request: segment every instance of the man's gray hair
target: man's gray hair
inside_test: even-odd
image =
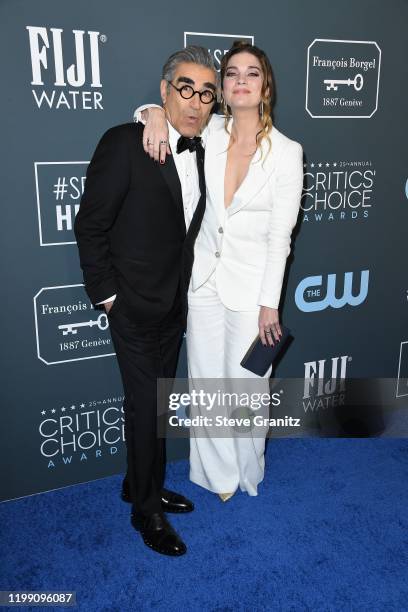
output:
[[[172,54],[163,66],[162,75],[162,79],[169,81],[172,81],[174,76],[175,71],[178,65],[182,63],[192,63],[201,65],[210,69],[216,72],[213,60],[208,50],[203,47],[191,45]]]

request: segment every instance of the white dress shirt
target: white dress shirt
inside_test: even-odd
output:
[[[180,135],[171,124],[167,120],[169,131],[169,142],[172,153],[179,178],[181,186],[185,222],[187,232],[200,197],[199,180],[196,159],[196,151],[190,152],[188,149],[177,155],[177,142]]]
[[[199,179],[195,151],[190,152],[188,149],[177,155],[177,142],[180,135],[171,124],[167,121],[169,132],[169,143],[181,186],[185,223],[187,232],[200,197]],[[140,122],[145,123],[142,118],[141,113],[144,109],[152,105],[138,107],[135,112],[135,122]],[[97,304],[100,305],[112,301],[116,298],[116,294]]]

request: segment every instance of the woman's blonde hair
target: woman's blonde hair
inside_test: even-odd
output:
[[[257,150],[265,137],[268,141],[268,154],[271,147],[270,133],[272,129],[272,108],[274,96],[274,85],[272,68],[268,58],[264,51],[255,46],[243,41],[235,41],[230,49],[223,57],[221,63],[221,88],[222,88],[227,67],[229,60],[235,55],[239,53],[246,52],[251,54],[259,60],[261,67],[263,78],[261,93],[260,112],[260,119],[262,126],[261,130],[257,133],[256,138]],[[223,112],[225,116],[225,129],[228,131],[227,127],[231,114],[230,110],[222,96],[221,104]]]

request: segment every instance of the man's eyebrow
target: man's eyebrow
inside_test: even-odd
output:
[[[195,85],[195,81],[188,77],[182,76],[181,76],[177,78],[177,83],[179,83],[183,82],[190,85]],[[203,86],[214,91],[216,91],[216,87],[213,83],[207,82],[203,84]]]
[[[194,80],[193,80],[188,77],[180,76],[179,78],[178,76],[177,82],[184,82],[193,85],[195,84]]]

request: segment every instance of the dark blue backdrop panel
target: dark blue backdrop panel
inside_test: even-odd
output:
[[[4,500],[117,473],[125,468],[121,382],[105,316],[94,310],[84,291],[72,227],[82,194],[87,164],[102,133],[111,126],[131,120],[135,106],[148,101],[157,102],[162,63],[170,53],[187,44],[203,44],[213,53],[216,66],[235,38],[244,38],[266,50],[274,69],[277,91],[274,121],[281,131],[304,145],[305,189],[283,291],[282,318],[296,337],[279,368],[279,375],[302,377],[311,372],[329,379],[332,371],[348,377],[398,377],[394,400],[406,402],[408,371],[407,291],[405,235],[408,221],[406,125],[407,84],[405,75],[407,4],[402,0],[329,3],[322,1],[287,0],[270,4],[235,0],[234,9],[213,0],[193,8],[184,0],[138,4],[129,0],[56,3],[51,0],[1,2],[0,9],[3,94],[1,100],[3,122],[1,146],[3,221],[1,225],[3,306],[2,319],[2,419],[0,451],[3,468],[0,496]],[[170,443],[169,458],[187,455],[186,440]],[[182,377],[187,373],[184,347],[177,372]]]

